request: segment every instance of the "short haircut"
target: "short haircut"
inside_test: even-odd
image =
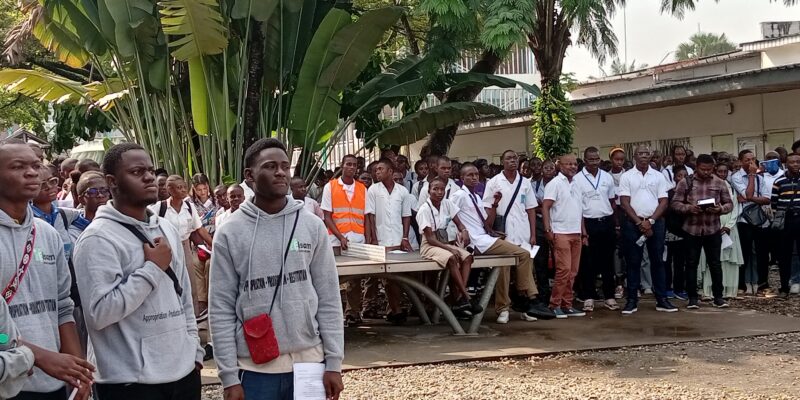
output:
[[[265,150],[272,148],[280,149],[284,154],[288,155],[286,147],[282,142],[274,138],[263,138],[258,140],[250,146],[248,148],[245,153],[245,168],[251,168],[256,161],[260,153]]]
[[[791,146],[792,152],[797,152],[800,147],[800,140],[796,140]]]
[[[596,147],[590,146],[585,149],[583,155],[584,153],[584,159],[588,157],[586,156],[590,153],[598,153],[599,156],[599,151]]]
[[[159,168],[154,171],[154,175],[158,177],[159,176],[165,176],[165,177],[169,176],[169,175],[168,171],[164,168]]]
[[[438,156],[436,163],[437,165],[443,161],[447,162],[451,162],[451,160],[449,157],[445,156]]]
[[[688,171],[684,165],[676,166],[673,166],[673,172],[672,170],[673,176],[682,171],[688,173]]]
[[[481,158],[474,160],[474,166],[480,170],[484,165],[488,165],[488,161],[485,159]]]
[[[449,183],[447,178],[439,176],[436,176],[430,181],[429,185],[429,189],[430,191],[430,186],[432,186],[432,183],[437,181],[441,183],[446,187],[448,184]]]
[[[738,154],[738,159],[741,161],[747,154],[751,154],[753,153],[752,150],[748,149],[743,149],[745,150],[741,150]]]
[[[696,163],[697,165],[702,164],[709,164],[713,165],[715,164],[715,160],[714,159],[711,155],[707,154],[700,154],[697,158]]]
[[[243,191],[244,190],[241,186],[241,185],[237,183],[238,184],[233,184],[226,188],[226,193],[232,190],[234,190],[238,189]]]
[[[101,182],[105,183],[105,178],[103,174],[97,171],[88,171],[82,174],[77,184],[77,192],[80,196],[88,189],[91,187],[94,182]]]
[[[344,155],[341,160],[341,165],[344,165],[346,159],[351,158],[358,162],[359,158],[352,154],[346,154],[348,155]],[[363,157],[360,158],[364,159]]]
[[[227,191],[228,187],[228,186],[223,183],[218,185],[214,188],[214,192],[221,190]]]
[[[467,161],[462,164],[461,163],[460,172],[464,173],[463,172],[464,170],[469,167],[474,167],[477,169],[478,169],[475,163]]]
[[[394,164],[390,159],[386,158],[382,158],[375,162],[375,164],[383,164],[387,167],[393,171],[396,169]]]
[[[123,154],[129,151],[136,150],[140,150],[144,151],[143,147],[135,143],[126,142],[115,145],[108,149],[104,157],[102,169],[105,175],[115,175],[119,164],[121,161]],[[66,163],[70,160],[67,160],[63,163]]]
[[[800,156],[800,154],[796,153],[789,153],[787,156],[787,161],[789,157],[791,157]]]
[[[47,171],[51,173],[52,176],[57,177],[58,177],[60,172],[53,164],[42,165],[42,169],[46,169]]]
[[[185,180],[182,176],[178,175],[170,175],[167,179],[167,186],[171,183],[177,183],[185,186],[186,185],[186,181]]]
[[[509,149],[507,150],[505,150],[501,155],[501,162],[504,159],[506,154],[510,152],[514,153],[516,156],[517,152],[516,151]]]
[[[67,168],[71,169],[75,169],[76,165],[78,164],[79,160],[74,158],[67,158],[61,162],[60,167],[62,168],[66,166]]]
[[[90,171],[101,171],[100,165],[95,161],[91,159],[83,159],[78,162],[75,168],[81,173],[84,173]]]
[[[421,165],[427,165],[427,162],[424,160],[419,160],[415,162],[414,167],[415,170],[419,168],[420,168]]]

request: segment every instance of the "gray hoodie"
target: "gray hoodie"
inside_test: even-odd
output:
[[[16,396],[22,389],[28,378],[28,372],[34,365],[34,357],[32,351],[28,347],[18,343],[19,337],[19,332],[15,324],[10,315],[8,307],[5,301],[0,300],[0,334],[6,335],[0,341],[0,399],[7,399]]]
[[[97,366],[95,377],[97,383],[130,383],[157,384],[177,381],[189,374],[202,359],[204,352],[200,344],[193,308],[190,282],[184,259],[183,249],[176,230],[168,221],[148,212],[149,220],[145,222],[126,216],[113,207],[113,200],[106,205],[100,206],[94,219],[78,240],[73,257],[87,328],[92,345],[88,359]],[[168,275],[154,263],[145,261],[141,241],[118,222],[132,224],[150,238],[165,237],[172,249],[172,267],[184,292],[179,299]]]
[[[25,341],[51,351],[58,352],[61,345],[60,341],[59,326],[74,321],[73,314],[74,305],[70,297],[70,275],[64,252],[63,243],[57,231],[46,222],[33,217],[33,210],[29,207],[25,220],[18,224],[0,209],[0,289],[5,288],[13,277],[23,255],[23,249],[34,224],[36,229],[33,258],[15,296],[9,304],[9,312]],[[22,390],[34,392],[52,392],[64,387],[65,383],[50,376],[37,368]]]
[[[271,316],[281,355],[296,352],[314,347],[322,343],[327,371],[340,371],[344,353],[343,318],[336,265],[326,229],[319,218],[305,210],[303,202],[287,196],[288,205],[276,214],[266,214],[248,199],[215,233],[210,275],[210,327],[214,339],[215,357],[223,387],[239,384],[237,359],[249,359],[250,355],[243,334],[243,322],[262,313],[268,313],[275,291],[287,243],[298,209],[299,219],[283,271],[283,280],[279,288]]]

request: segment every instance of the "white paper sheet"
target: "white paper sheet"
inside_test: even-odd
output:
[[[732,246],[733,242],[729,234],[725,233],[723,233],[721,237],[721,249],[725,249]]]
[[[402,250],[393,250],[388,253],[390,254],[406,254],[408,253]]]
[[[294,385],[294,400],[326,400],[326,395],[323,383],[323,377],[325,370],[325,363],[296,363],[293,365]]]
[[[534,258],[540,249],[540,245],[536,245],[532,247],[529,243],[524,243],[519,247],[521,247],[526,250],[529,251],[531,259],[532,258]]]

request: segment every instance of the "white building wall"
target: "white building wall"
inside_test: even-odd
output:
[[[746,147],[753,148],[761,158],[765,150],[780,146],[789,147],[793,141],[800,137],[800,113],[796,107],[800,102],[800,89],[782,92],[748,96],[617,114],[607,115],[603,123],[599,115],[577,116],[574,146],[581,151],[590,145],[600,148],[634,142],[683,138],[688,137],[691,149],[697,154],[719,151],[737,152]],[[524,125],[510,127],[494,126],[482,128],[470,127],[457,135],[449,153],[452,158],[467,160],[478,158],[494,160],[506,149],[530,153],[530,126]],[[411,145],[410,153],[416,160],[424,140]],[[733,112],[728,114],[727,103],[733,104]]]
[[[798,54],[800,54],[800,43],[794,43],[766,49],[761,54],[762,64],[762,68],[768,68],[777,66],[794,64],[798,62]]]

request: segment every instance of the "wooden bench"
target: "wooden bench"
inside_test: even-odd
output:
[[[481,296],[479,302],[484,311],[472,317],[467,330],[465,331],[444,299],[444,294],[449,278],[449,271],[438,266],[434,261],[422,259],[417,252],[404,254],[386,254],[386,262],[368,260],[345,256],[336,256],[338,273],[342,281],[353,278],[370,276],[384,278],[398,283],[403,287],[417,310],[423,323],[428,324],[438,323],[440,313],[450,325],[456,335],[476,335],[498,278],[499,268],[507,266],[512,267],[516,265],[516,258],[512,256],[476,256],[472,268],[492,268]],[[407,273],[425,271],[442,271],[438,293]],[[432,317],[429,317],[417,292],[423,295],[436,306],[437,310]]]

